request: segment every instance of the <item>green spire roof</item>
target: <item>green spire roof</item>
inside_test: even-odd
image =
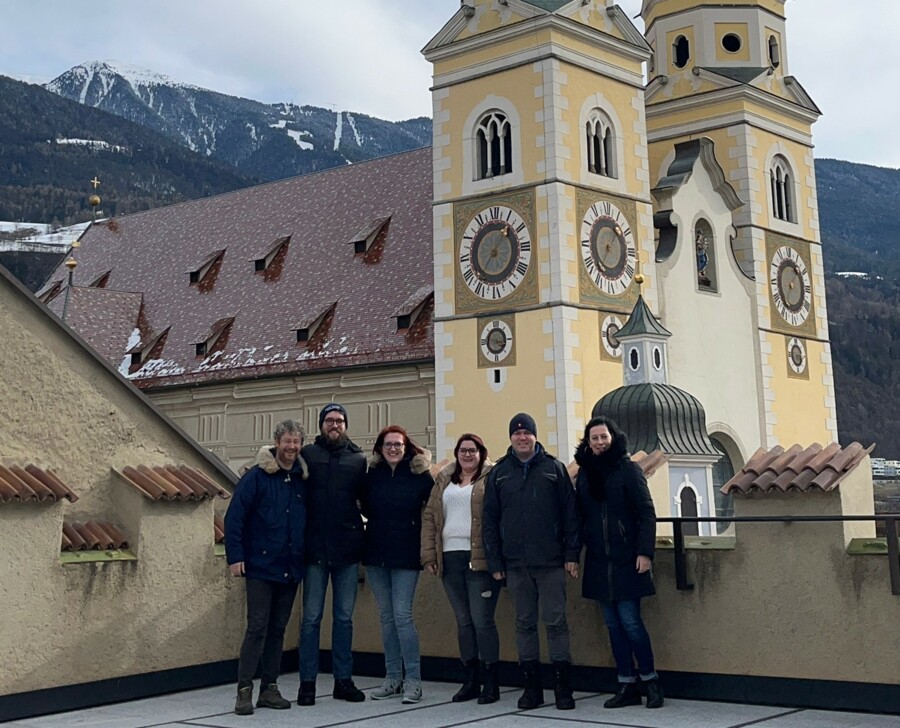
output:
[[[657,321],[641,295],[638,299],[628,320],[621,330],[616,333],[616,338],[620,340],[636,336],[647,335],[666,337],[672,337],[671,333]]]
[[[567,4],[572,0],[523,0],[527,3],[540,8],[549,12],[554,12]]]

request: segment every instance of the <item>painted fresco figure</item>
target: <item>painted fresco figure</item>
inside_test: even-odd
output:
[[[247,625],[239,659],[237,696],[234,713],[245,716],[253,713],[253,678],[259,666],[261,670],[261,687],[256,706],[278,709],[290,709],[290,702],[281,696],[276,682],[280,671],[285,629],[291,613],[298,588],[305,574],[304,553],[306,514],[306,486],[307,468],[300,454],[305,431],[297,421],[288,419],[276,425],[274,447],[260,448],[255,464],[240,478],[225,516],[225,537],[226,557],[232,576],[245,578],[247,605]]]
[[[320,431],[313,442],[304,447],[302,454],[309,468],[306,558],[307,569],[302,598],[303,613],[300,628],[298,706],[312,706],[315,702],[320,653],[320,632],[329,580],[332,588],[332,628],[331,647],[334,682],[332,698],[352,702],[365,701],[365,694],[356,687],[352,679],[353,614],[357,597],[359,569],[363,548],[363,524],[359,504],[366,471],[366,459],[362,449],[349,439],[347,432],[349,425],[346,409],[341,404],[329,403],[320,410],[318,419]]]
[[[566,573],[577,579],[580,548],[574,491],[565,467],[538,443],[536,422],[529,414],[519,413],[509,423],[510,447],[506,455],[498,460],[488,476],[485,491],[482,534],[489,569],[497,581],[506,578],[515,604],[517,649],[525,680],[525,689],[518,702],[519,709],[532,709],[544,704],[540,670],[540,646],[537,626],[539,611],[545,627],[555,675],[554,693],[557,710],[569,710],[575,707],[570,681],[570,649],[566,610]]]
[[[420,572],[420,540],[422,525],[422,511],[434,484],[430,471],[431,453],[415,444],[401,426],[391,425],[381,431],[375,441],[362,500],[363,512],[367,519],[363,562],[366,567],[366,575],[378,605],[385,659],[386,676],[381,686],[370,693],[372,699],[378,700],[402,697],[402,703],[419,703],[422,699],[419,638],[413,618],[413,603]]]
[[[651,641],[640,614],[640,599],[656,594],[650,570],[655,549],[656,514],[646,480],[639,466],[631,461],[627,451],[627,438],[614,422],[604,417],[595,417],[587,423],[582,440],[576,450],[575,459],[580,468],[576,482],[577,504],[586,554],[582,588],[584,597],[601,603],[617,671],[619,687],[616,695],[605,702],[604,707],[615,708],[642,704],[637,678],[647,689],[647,708],[661,708],[664,701],[655,667]]]
[[[467,432],[460,436],[454,449],[454,459],[439,472],[423,515],[421,547],[421,564],[432,574],[440,577],[456,619],[460,654],[465,674],[464,684],[452,698],[452,702],[463,702],[477,698],[480,705],[499,701],[498,667],[499,657],[499,636],[494,617],[501,586],[488,571],[482,537],[483,508],[485,480],[493,465],[481,437]]]

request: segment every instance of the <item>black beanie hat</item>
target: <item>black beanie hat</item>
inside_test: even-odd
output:
[[[531,416],[526,413],[519,413],[512,418],[509,425],[509,432],[510,438],[517,430],[526,430],[536,437],[537,437],[537,429],[535,421]]]
[[[322,408],[319,413],[319,428],[323,427],[324,420],[327,414],[331,412],[338,412],[342,414],[344,418],[346,427],[349,423],[346,410],[342,405],[335,403],[329,403]]]

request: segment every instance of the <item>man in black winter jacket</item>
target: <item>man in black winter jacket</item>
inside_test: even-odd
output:
[[[538,443],[536,423],[530,415],[521,413],[512,418],[509,428],[511,445],[507,454],[496,463],[486,482],[483,512],[483,540],[489,569],[497,581],[506,578],[515,604],[517,649],[525,678],[526,689],[518,702],[519,709],[533,709],[544,703],[539,670],[540,650],[537,626],[539,611],[544,623],[556,676],[555,691],[556,707],[564,711],[575,707],[569,682],[570,655],[566,608],[565,574],[576,578],[580,548],[574,489],[565,467]]]
[[[319,411],[320,434],[301,451],[309,469],[306,542],[306,575],[303,588],[303,612],[300,633],[299,657],[300,686],[297,705],[306,706],[315,705],[316,679],[319,668],[320,630],[329,578],[332,586],[332,650],[334,683],[333,698],[353,702],[363,701],[366,695],[353,684],[351,651],[353,630],[352,621],[358,586],[358,566],[362,556],[364,531],[359,503],[366,473],[366,458],[362,451],[347,435],[348,421],[345,407],[331,402]]]

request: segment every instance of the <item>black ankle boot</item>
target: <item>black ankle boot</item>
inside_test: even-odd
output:
[[[492,663],[482,663],[482,675],[483,685],[481,693],[478,699],[478,704],[490,704],[499,701],[499,684],[498,675],[499,663],[496,662]]]
[[[615,695],[604,703],[604,708],[618,708],[635,705],[641,705],[641,698],[639,690],[636,683],[620,683],[618,690]]]
[[[646,707],[652,709],[661,708],[664,704],[664,698],[658,678],[644,682],[645,687],[646,685],[647,696]]]
[[[365,699],[365,694],[356,687],[352,679],[336,679],[334,683],[333,694],[334,699],[350,702],[363,702]]]
[[[302,706],[312,706],[315,704],[316,694],[316,681],[301,681],[298,693],[297,705]]]
[[[252,683],[249,685],[238,685],[237,694],[234,712],[238,715],[250,715],[254,713],[253,700],[253,688]]]
[[[480,687],[480,676],[479,663],[477,659],[471,659],[463,662],[464,671],[465,675],[463,685],[452,698],[452,702],[464,702],[472,700],[479,697]]]
[[[575,703],[570,682],[570,663],[566,661],[556,661],[553,663],[555,676],[554,691],[556,708],[560,710],[571,710],[575,708]]]
[[[518,708],[522,710],[534,709],[544,704],[543,692],[541,684],[540,671],[540,665],[538,661],[530,661],[521,663],[525,681],[525,689],[517,704]]]

